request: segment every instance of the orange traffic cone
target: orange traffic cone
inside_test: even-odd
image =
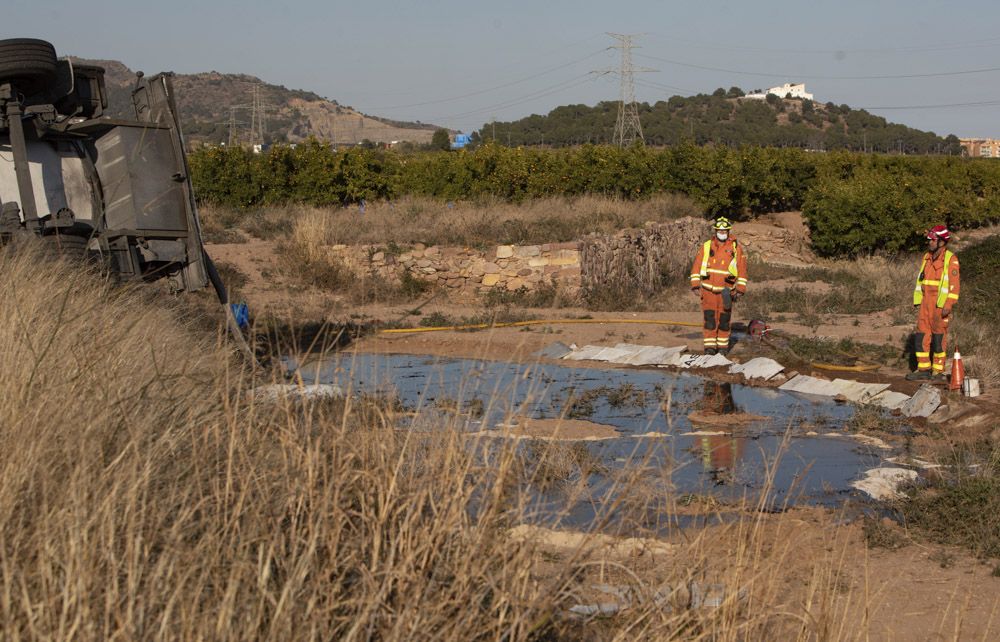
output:
[[[948,388],[950,390],[961,390],[965,379],[964,367],[960,353],[957,346],[956,347],[953,358],[950,381]]]

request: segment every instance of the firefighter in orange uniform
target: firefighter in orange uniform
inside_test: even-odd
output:
[[[748,280],[746,258],[742,248],[731,235],[732,225],[728,218],[718,217],[713,225],[714,235],[712,239],[703,243],[695,258],[690,277],[690,284],[693,292],[700,296],[704,319],[703,341],[705,354],[726,354],[729,350],[730,326],[733,303],[746,292]]]
[[[923,257],[913,297],[914,306],[918,309],[917,329],[915,339],[917,371],[909,374],[906,378],[912,380],[945,380],[944,370],[946,358],[946,336],[949,323],[953,317],[952,310],[959,297],[960,277],[959,260],[947,247],[951,235],[946,226],[938,225],[927,232],[928,250]]]
[[[703,469],[709,473],[716,484],[731,483],[739,462],[743,457],[746,438],[733,433],[725,434],[719,432],[701,436],[700,441]],[[700,410],[711,415],[727,415],[741,412],[734,400],[731,384],[705,380],[703,398],[699,404]]]

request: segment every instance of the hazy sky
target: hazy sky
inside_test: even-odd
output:
[[[232,0],[100,0],[76,1],[5,0],[0,37],[39,37],[52,41],[60,55],[118,59],[136,70],[190,72],[211,71],[248,73],[290,88],[310,90],[370,114],[433,123],[469,132],[491,120],[511,120],[566,104],[619,99],[618,77],[589,71],[618,67],[619,54],[606,32],[637,34],[634,64],[657,70],[636,75],[636,99],[648,102],[736,85],[746,90],[794,81],[803,81],[819,101],[865,107],[894,121],[943,134],[1000,137],[1000,3],[995,0],[743,0],[570,2],[563,0],[476,3],[453,0],[324,2],[319,0],[271,1],[259,4]]]

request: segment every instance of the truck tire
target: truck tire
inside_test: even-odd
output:
[[[55,79],[57,68],[57,57],[53,45],[43,40],[24,38],[0,40],[0,83],[13,82],[18,90],[24,93],[33,93]]]
[[[88,246],[89,240],[82,236],[55,233],[40,237],[43,243],[45,255],[52,258],[64,258],[69,261],[74,262],[83,262],[88,256]]]

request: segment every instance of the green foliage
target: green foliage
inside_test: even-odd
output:
[[[447,130],[440,128],[434,131],[430,144],[430,148],[434,150],[439,150],[446,151],[450,149],[450,138]]]
[[[1000,236],[991,236],[980,243],[964,250],[958,255],[961,268],[961,309],[963,314],[969,314],[984,321],[993,322],[1000,317],[1000,300],[996,295],[996,275],[1000,269]]]
[[[894,252],[917,249],[923,245],[923,232],[932,225],[944,223],[956,229],[985,225],[998,220],[1000,212],[997,208],[1000,183],[1000,167],[961,159],[938,157],[909,158],[894,156],[831,154],[819,166],[819,175],[804,199],[803,210],[812,234],[813,247],[820,255],[833,256],[878,251]]]
[[[245,208],[269,204],[302,203],[321,206],[359,202],[363,199],[382,199],[392,197],[399,183],[400,161],[398,155],[377,150],[355,149],[339,152],[315,139],[294,147],[278,145],[259,155],[242,148],[203,147],[189,155],[189,163],[197,194],[202,201],[232,207]]]
[[[952,136],[943,138],[935,134],[888,122],[883,118],[862,110],[853,110],[845,105],[822,104],[807,100],[787,99],[770,94],[763,100],[744,99],[741,88],[732,87],[727,91],[721,87],[712,93],[686,97],[674,96],[666,101],[638,105],[646,143],[653,145],[677,145],[684,142],[728,146],[753,145],[831,150],[873,151],[915,154],[961,154],[960,142]],[[603,102],[593,106],[571,105],[557,107],[546,115],[534,115],[512,122],[488,123],[471,135],[474,141],[501,140],[512,146],[546,145],[552,147],[574,146],[586,143],[611,143],[617,114],[617,102]],[[781,114],[788,114],[788,120],[777,118]]]

